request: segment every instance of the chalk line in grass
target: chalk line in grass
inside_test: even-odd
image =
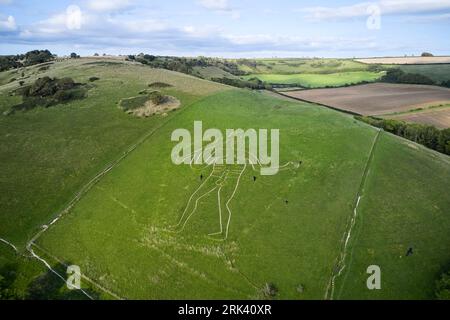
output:
[[[13,249],[16,252],[14,253],[18,253],[18,250],[16,246],[10,242],[2,238],[0,238],[0,242],[5,244],[9,247]]]
[[[342,273],[346,267],[346,258],[348,253],[348,249],[351,237],[358,215],[358,209],[363,195],[365,183],[367,179],[368,173],[370,169],[370,165],[374,156],[374,152],[377,144],[379,140],[382,130],[377,130],[377,134],[373,142],[369,155],[368,159],[366,163],[361,181],[358,190],[357,199],[354,208],[352,217],[350,221],[348,229],[345,231],[343,240],[345,239],[343,247],[341,252],[338,257],[337,266],[338,268],[337,273],[334,269],[326,290],[325,295],[325,299],[333,300],[334,297],[336,280]]]
[[[48,262],[44,259],[35,253],[33,249],[32,248],[33,243],[29,243],[27,247],[28,250],[32,256],[34,258],[41,262],[53,273],[58,277],[65,283],[66,283],[67,279],[62,276],[52,268]],[[90,296],[87,292],[82,289],[79,290],[87,297],[91,300],[94,300],[92,296]]]

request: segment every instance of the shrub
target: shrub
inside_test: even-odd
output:
[[[450,271],[446,273],[445,273],[441,276],[440,280],[437,281],[436,285],[436,289],[435,293],[438,300],[450,300]]]
[[[87,90],[84,85],[75,83],[72,78],[53,79],[49,77],[44,77],[38,79],[31,85],[16,90],[15,93],[23,96],[23,103],[13,106],[8,114],[14,113],[16,111],[22,110],[26,111],[41,106],[46,108],[55,105],[77,99],[85,98]]]
[[[94,82],[100,80],[100,78],[96,77],[90,77],[89,80],[90,82]]]

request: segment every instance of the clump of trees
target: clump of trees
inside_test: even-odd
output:
[[[431,53],[427,52],[424,52],[420,55],[423,57],[433,57],[435,56]]]
[[[450,271],[446,272],[441,277],[436,283],[436,289],[435,293],[438,300],[450,300]]]
[[[368,117],[356,116],[355,118],[394,134],[423,145],[429,148],[445,154],[450,155],[450,129],[440,130],[433,126],[410,123],[402,121],[387,119],[380,119],[372,117]]]
[[[271,88],[273,87],[256,78],[252,78],[248,80],[234,79],[224,77],[222,78],[213,78],[210,80],[217,82],[228,85],[240,88],[247,88],[255,90],[265,90],[265,89],[269,90],[273,89]]]
[[[441,84],[441,86],[445,87],[450,88],[450,80],[446,80],[448,81],[443,81]]]
[[[7,56],[0,56],[0,72],[5,71],[11,69],[15,69],[23,67],[30,66],[51,61],[56,57],[48,50],[34,50],[24,54]]]
[[[238,63],[229,60],[217,58],[205,57],[187,58],[183,57],[157,56],[142,53],[136,56],[132,55],[127,56],[127,60],[132,61],[136,61],[155,68],[161,68],[193,75],[195,75],[194,68],[197,67],[216,67],[221,69],[224,71],[236,76],[246,75],[247,73],[239,69]]]
[[[20,110],[24,110],[24,111],[33,109],[39,106],[48,107],[67,102],[77,99],[81,99],[85,97],[87,90],[84,84],[76,83],[72,78],[64,78],[60,79],[47,77],[43,77],[38,79],[31,85],[20,88],[16,93],[18,93],[24,98],[22,103],[14,106],[5,114],[8,115]]]
[[[424,75],[420,74],[406,73],[403,70],[396,68],[387,71],[386,75],[381,78],[381,81],[384,82],[393,83],[412,84],[435,85],[435,81]]]

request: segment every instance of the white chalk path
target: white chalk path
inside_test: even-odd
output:
[[[355,226],[358,215],[358,210],[361,200],[363,197],[364,187],[368,174],[371,162],[374,156],[374,152],[377,144],[379,140],[382,130],[378,130],[377,134],[373,142],[366,165],[363,174],[362,179],[358,191],[356,203],[353,212],[348,228],[345,232],[344,237],[345,241],[337,263],[338,271],[333,270],[333,273],[327,287],[325,294],[325,300],[334,300],[335,287],[336,279],[341,276],[346,267],[346,257],[347,259],[349,245],[352,233]]]
[[[0,243],[4,243],[5,244],[10,248],[11,248],[16,252],[14,253],[18,253],[18,250],[16,246],[10,242],[2,238],[0,238]]]

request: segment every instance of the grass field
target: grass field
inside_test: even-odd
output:
[[[360,214],[357,221],[346,270],[338,282],[335,298],[348,299],[434,299],[433,285],[437,277],[448,268],[450,261],[450,219],[449,211],[450,199],[441,192],[449,189],[450,158],[431,151],[389,134],[383,134],[378,145],[360,206]],[[367,276],[366,271],[367,267],[374,264],[381,267],[383,286],[381,291],[368,291],[366,285]],[[411,247],[415,253],[406,258],[406,251]]]
[[[363,82],[372,82],[377,80],[383,76],[384,72],[376,73],[377,72],[359,71],[354,72],[349,72],[326,74],[292,74],[288,75],[278,74],[254,74],[246,77],[246,79],[255,77],[270,84],[283,84],[298,85],[302,87],[311,88],[333,87],[356,84]]]
[[[223,86],[175,73],[147,68],[143,66],[119,64],[112,68],[87,60],[82,59],[57,64],[44,74],[34,74],[33,68],[27,69],[31,77],[26,81],[32,81],[39,76],[46,75],[62,77],[69,76],[78,81],[86,83],[89,77],[94,76],[101,78],[90,91],[87,99],[72,102],[66,105],[45,109],[41,108],[24,113],[18,113],[8,117],[0,115],[0,183],[2,191],[0,195],[0,236],[22,246],[30,236],[69,200],[72,195],[88,180],[94,176],[113,159],[142,136],[160,124],[161,119],[155,118],[140,121],[131,117],[118,108],[117,104],[120,99],[135,95],[156,80],[174,85],[173,91],[186,106],[201,96],[219,90],[223,90]],[[9,97],[8,92],[18,86],[17,82],[0,87],[0,113],[20,101],[20,97]]]
[[[346,252],[344,273],[336,279],[335,298],[432,298],[434,282],[440,270],[449,263],[450,202],[441,192],[449,188],[450,174],[449,159],[417,145],[382,133],[377,141],[378,131],[341,113],[316,105],[281,99],[261,93],[235,89],[173,72],[127,63],[79,59],[54,64],[45,74],[59,77],[68,76],[85,83],[92,76],[100,77],[86,99],[59,106],[0,117],[0,238],[10,240],[24,253],[24,246],[43,224],[47,224],[67,207],[79,190],[88,185],[77,203],[36,240],[33,250],[59,270],[66,264],[77,264],[92,282],[84,288],[95,292],[95,298],[173,299],[178,298],[201,299],[228,298],[248,299],[267,298],[261,291],[266,282],[278,287],[277,299],[323,299],[339,264],[339,257]],[[176,166],[171,162],[171,133],[178,128],[192,129],[194,121],[202,120],[205,128],[281,129],[280,164],[284,167],[277,176],[261,176],[249,166],[196,167]],[[135,96],[154,82],[171,84],[163,92],[180,100],[183,107],[165,118],[158,116],[142,119],[131,117],[118,108],[119,99]],[[9,247],[0,243],[0,266],[17,262],[20,276],[13,286],[21,292],[46,275],[37,260],[17,258]],[[380,264],[387,280],[386,289],[375,294],[364,291],[365,270],[371,263]],[[17,81],[0,86],[0,112],[21,101],[18,97],[9,96],[8,92],[18,86]],[[358,214],[348,250],[343,245],[356,206]],[[50,291],[52,298],[74,298],[62,289],[63,281]],[[408,260],[400,260],[396,257],[412,245],[418,253]],[[27,81],[32,81],[42,74],[30,67]],[[96,183],[87,184],[100,172],[104,173]],[[327,69],[339,68],[336,63],[328,63]],[[108,163],[116,164],[105,172]],[[360,195],[361,205],[355,206]]]
[[[344,231],[375,131],[353,121],[350,117],[338,115],[326,109],[277,100],[258,94],[233,91],[213,96],[195,104],[159,131],[92,190],[69,215],[40,239],[39,244],[57,256],[77,262],[94,278],[103,279],[102,284],[129,298],[256,298],[265,282],[274,282],[280,290],[280,298],[323,298],[339,247],[339,241]],[[173,129],[180,127],[190,128],[195,120],[203,120],[205,126],[223,128],[225,123],[231,127],[282,128],[282,163],[299,160],[305,164],[298,169],[285,171],[274,177],[259,177],[255,184],[252,179],[253,171],[244,174],[236,199],[231,204],[233,214],[229,240],[219,243],[206,237],[219,229],[216,192],[202,201],[199,208],[183,233],[174,235],[166,230],[176,224],[189,197],[200,185],[199,174],[186,167],[175,167],[167,156],[170,152],[171,146],[168,140]],[[302,295],[295,291],[301,283],[309,289]],[[224,195],[229,193],[231,189],[224,189]],[[238,111],[239,117],[232,116]]]
[[[317,58],[313,59],[296,59],[261,59],[251,60],[257,64],[246,64],[240,63],[239,66],[241,70],[251,74],[297,74],[301,73],[312,74],[326,74],[357,71],[365,71],[369,68],[365,64],[347,59],[321,59]]]

